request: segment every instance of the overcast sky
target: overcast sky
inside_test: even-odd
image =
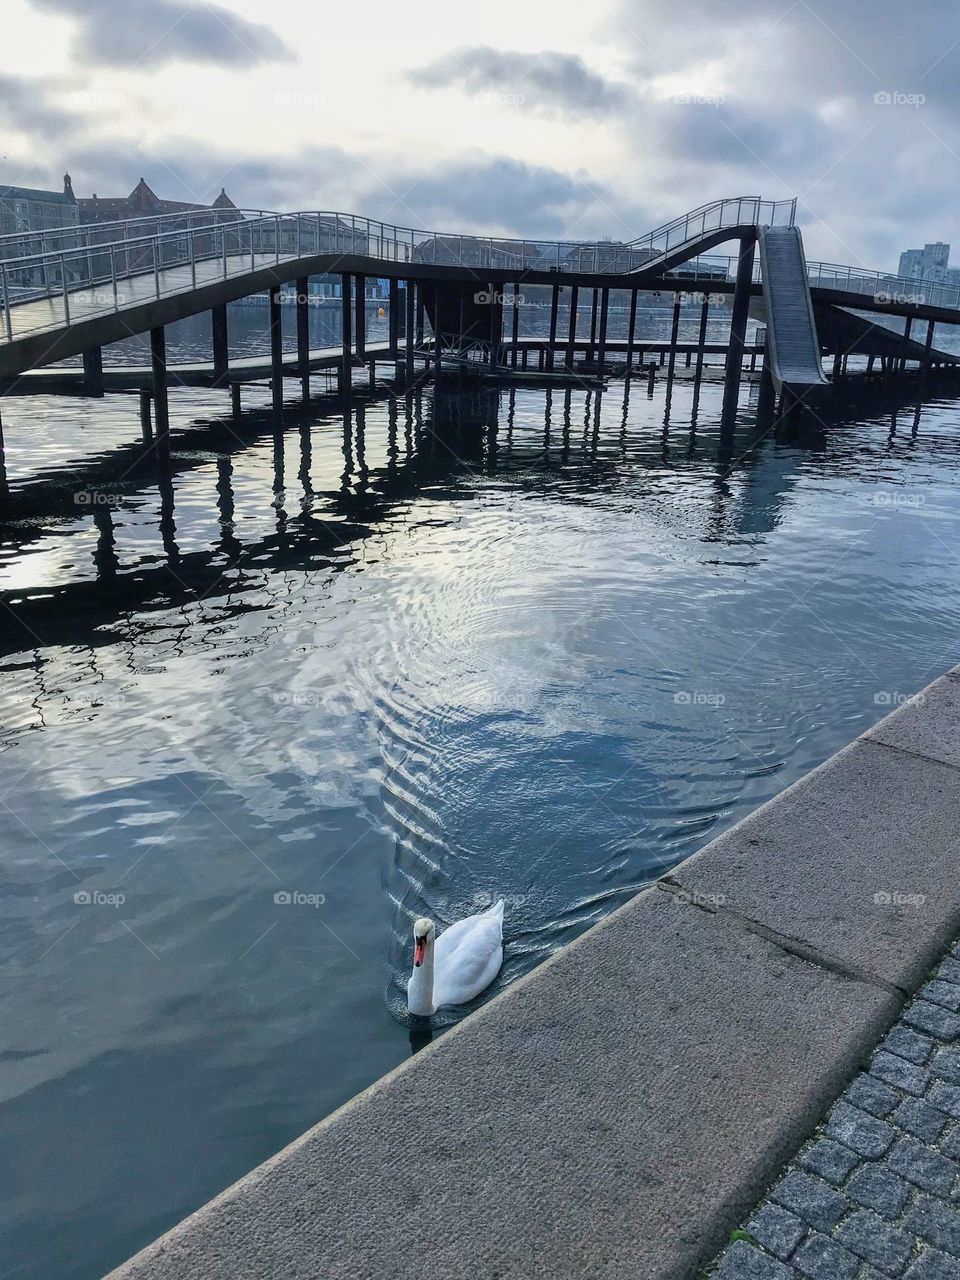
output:
[[[719,195],[797,196],[808,257],[874,267],[894,267],[899,249],[939,238],[957,243],[953,261],[960,265],[960,5],[948,0],[767,0],[709,1],[593,0],[579,5],[497,0],[467,6],[433,0],[369,0],[362,4],[291,0],[2,0],[5,55],[0,79],[0,182],[55,187],[69,168],[77,194],[125,195],[142,175],[160,195],[209,203],[224,185],[237,203],[249,207],[342,209],[418,227],[562,238],[632,237]]]

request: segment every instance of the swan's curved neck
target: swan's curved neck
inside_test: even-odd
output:
[[[434,944],[431,938],[426,944],[422,965],[414,966],[408,985],[408,1009],[410,1013],[419,1016],[430,1016],[436,1012],[433,1001],[434,971]]]

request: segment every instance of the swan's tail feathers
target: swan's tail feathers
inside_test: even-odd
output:
[[[502,931],[502,925],[504,914],[504,900],[501,899],[491,907],[485,914],[499,921]]]

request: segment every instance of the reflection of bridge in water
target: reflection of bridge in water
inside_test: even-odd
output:
[[[694,509],[703,513],[703,538],[714,542],[733,531],[760,537],[777,526],[795,479],[797,461],[791,454],[774,466],[762,443],[779,440],[810,449],[823,447],[822,427],[808,419],[774,418],[772,400],[759,390],[757,413],[746,421],[712,413],[701,420],[695,387],[681,419],[672,421],[672,397],[664,396],[662,417],[648,430],[631,418],[631,396],[648,400],[645,390],[627,381],[617,411],[604,388],[549,389],[542,395],[542,428],[531,431],[526,390],[481,388],[454,396],[413,390],[378,401],[355,398],[339,417],[317,423],[313,414],[301,414],[296,436],[277,431],[270,412],[247,412],[237,420],[215,420],[178,433],[178,450],[157,478],[154,462],[137,443],[113,450],[100,460],[21,484],[8,495],[12,523],[4,529],[5,542],[37,548],[38,522],[56,522],[40,534],[40,543],[55,548],[64,518],[77,517],[76,492],[86,491],[97,533],[90,577],[6,590],[1,594],[0,654],[64,645],[90,648],[130,642],[128,616],[219,601],[238,611],[264,606],[252,598],[283,571],[339,571],[355,561],[361,545],[404,525],[412,498],[441,494],[453,503],[475,497],[474,479],[538,481],[552,501],[591,502],[624,484],[624,465],[658,470],[669,464],[700,472],[712,483],[710,501]],[[251,540],[240,538],[235,513],[234,472],[236,460],[267,441],[272,442],[271,478],[273,529]],[[889,412],[894,431],[903,405],[911,407],[908,432],[918,431],[921,407],[908,384],[876,384],[871,407],[860,395],[848,409],[839,401],[826,411],[825,423]],[[204,548],[184,551],[178,540],[178,521],[208,509],[216,511],[216,534]],[[155,496],[158,515],[149,532],[125,553],[121,543],[131,515]],[[315,449],[324,441],[324,473],[338,452],[335,485],[321,486],[314,478]],[[198,507],[195,486],[184,497],[185,482],[194,474],[211,474],[210,501]],[[375,408],[385,421],[369,451],[366,415]],[[747,500],[744,488],[763,491],[763,501]]]

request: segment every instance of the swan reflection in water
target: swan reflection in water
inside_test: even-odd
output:
[[[410,1015],[409,1024],[409,1037],[412,1056],[431,1043],[433,1036],[433,1029],[430,1018],[417,1015]]]

